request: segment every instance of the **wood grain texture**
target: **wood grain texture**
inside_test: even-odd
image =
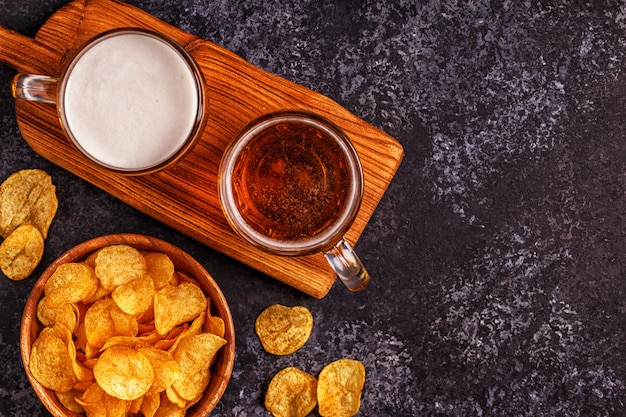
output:
[[[182,45],[198,63],[206,80],[209,104],[207,125],[198,145],[176,166],[160,172],[143,176],[124,176],[110,173],[95,166],[76,151],[62,132],[54,106],[18,100],[16,106],[18,124],[25,139],[35,152],[104,190],[137,209],[197,240],[316,298],[325,297],[335,281],[335,275],[321,254],[295,258],[278,257],[261,252],[238,237],[229,227],[220,209],[217,192],[217,171],[222,153],[229,142],[247,123],[257,117],[273,111],[288,109],[303,109],[322,114],[343,128],[355,146],[363,165],[365,186],[364,200],[356,220],[347,234],[347,240],[354,245],[360,236],[403,159],[403,149],[395,139],[363,121],[329,98],[292,82],[259,69],[222,47],[176,28],[128,4],[109,0],[72,1],[49,18],[33,40],[0,27],[0,61],[22,72],[36,72],[58,75],[76,50],[93,36],[112,29],[130,27],[149,29],[165,34]]]

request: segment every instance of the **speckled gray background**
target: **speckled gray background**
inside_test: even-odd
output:
[[[368,374],[359,416],[626,416],[626,76],[623,70],[626,52],[626,2],[466,1],[190,0],[186,1],[130,1],[173,25],[229,48],[257,66],[329,96],[360,117],[399,139],[406,151],[404,162],[356,247],[374,277],[366,291],[352,296],[339,283],[322,301],[309,298],[150,219],[34,154],[19,136],[8,86],[14,70],[0,68],[0,179],[21,168],[36,167],[50,171],[58,188],[60,205],[39,271],[70,246],[98,235],[115,232],[142,232],[169,240],[191,253],[214,275],[231,304],[237,332],[237,356],[233,378],[214,416],[269,416],[263,407],[263,393],[271,376],[284,366],[297,366],[315,375],[327,362],[346,356],[362,360]],[[28,384],[19,360],[18,327],[23,303],[35,279],[14,283],[0,276],[0,414],[8,416],[47,415]],[[265,306],[276,302],[309,306],[317,322],[310,342],[296,354],[279,358],[264,354],[252,328],[255,317]],[[64,1],[0,0],[0,24],[31,36]]]

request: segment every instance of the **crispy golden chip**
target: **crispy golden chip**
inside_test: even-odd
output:
[[[173,343],[167,350],[171,351],[175,350],[177,346],[183,338],[193,335],[200,334],[203,330],[203,325],[206,316],[203,314],[201,314],[192,321],[190,326],[187,322],[182,326],[177,326],[173,331],[167,334],[172,335]],[[174,333],[174,330],[180,329],[179,328],[183,329],[179,332]]]
[[[155,414],[160,405],[160,393],[156,393],[154,394],[146,394],[143,398],[142,403],[140,407],[140,411],[144,417],[154,417]]]
[[[138,398],[130,402],[130,403],[127,408],[126,412],[126,416],[130,414],[134,416],[140,412],[140,408],[143,401],[144,396],[142,396]]]
[[[226,344],[226,340],[210,333],[202,333],[183,337],[173,351],[172,355],[174,359],[178,364],[181,372],[179,378],[173,383],[172,387],[182,398],[193,402],[197,401],[208,384],[210,376],[209,369],[214,360],[216,355],[220,348]]]
[[[104,391],[110,395],[120,399],[130,401],[140,397],[146,393],[152,384],[154,379],[154,372],[150,363],[146,357],[135,350],[124,346],[113,346],[102,353],[94,368],[94,374],[96,381]]]
[[[226,344],[226,340],[210,333],[200,333],[183,337],[180,342],[173,351],[172,356],[182,367],[186,367],[190,369],[197,369],[210,366],[220,348]]]
[[[274,376],[270,382],[266,393],[265,402],[266,409],[275,417],[305,417],[314,409],[317,403],[317,381],[315,377],[295,367],[289,367],[280,371]]]
[[[84,264],[71,262],[59,265],[44,285],[44,293],[48,301],[46,302],[52,307],[56,307],[66,303],[76,303],[90,298],[95,294],[99,284],[98,280],[93,270]]]
[[[266,308],[257,318],[255,324],[255,330],[264,348],[268,353],[276,355],[285,355],[293,353],[302,347],[307,341],[311,334],[313,326],[313,318],[311,313],[306,307],[300,306],[289,307],[278,304],[274,304]]]
[[[108,246],[99,250],[98,254],[95,260],[95,271],[103,287],[111,291],[117,287],[144,276],[147,270],[146,263],[142,254],[136,249],[127,245],[120,244]]]
[[[147,273],[153,278],[155,290],[159,290],[169,284],[173,284],[172,280],[175,270],[175,266],[167,254],[155,252],[150,252],[143,255],[147,266]]]
[[[138,331],[138,325],[136,319],[120,310],[113,300],[109,298],[105,298],[97,301],[88,309],[84,319],[85,333],[88,344],[97,349],[99,349],[106,343],[108,339],[114,336],[136,336]]]
[[[37,318],[45,327],[66,326],[72,333],[76,329],[78,318],[78,308],[75,304],[67,303],[56,307],[52,307],[48,304],[46,296],[39,301],[37,308]]]
[[[88,417],[121,417],[125,416],[128,402],[108,394],[99,384],[93,383],[84,393],[82,397],[75,399],[85,410]]]
[[[204,326],[204,332],[212,333],[223,338],[225,335],[225,325],[224,321],[220,317],[216,316],[207,315]]]
[[[116,346],[123,346],[130,347],[134,349],[138,349],[148,347],[152,345],[159,340],[160,337],[161,336],[155,333],[152,333],[141,336],[114,336],[110,337],[100,349],[101,352],[111,347]]]
[[[88,349],[88,344],[84,324],[84,320],[78,323],[75,329],[74,334],[76,337],[75,343],[76,347],[82,351],[82,352],[86,353]]]
[[[165,392],[160,395],[160,404],[159,408],[155,411],[154,417],[184,417],[185,415],[186,409],[180,407],[176,404],[170,401]]]
[[[105,396],[108,396],[97,383],[93,383],[86,390],[81,397],[76,398],[77,403],[82,406],[88,417],[107,417],[107,411],[105,401]]]
[[[173,349],[180,339],[188,333],[190,327],[188,323],[183,324],[178,326],[173,329],[165,335],[159,335],[161,340],[158,340],[152,345],[158,349],[172,351]]]
[[[76,377],[78,382],[87,381],[91,381],[93,378],[93,374],[92,369],[83,365],[78,358],[78,353],[72,337],[72,334],[69,330],[65,329],[66,333],[66,342],[68,349],[68,353],[72,362],[72,366]]]
[[[12,173],[0,186],[0,236],[6,238],[19,226],[25,224],[32,224],[38,229],[44,238],[47,236],[48,230],[58,206],[55,187],[50,176],[45,171],[34,169],[26,169]]]
[[[352,359],[341,359],[330,363],[323,368],[318,377],[317,398],[318,396],[318,408],[319,414],[323,417],[350,417],[355,415],[359,411],[361,395],[365,381],[365,368],[360,361]]]
[[[77,381],[74,371],[67,344],[54,328],[45,328],[40,333],[38,337],[33,344],[30,355],[29,368],[35,378],[45,387],[60,392],[66,392],[70,390]]]
[[[32,224],[38,228],[44,238],[47,238],[50,225],[51,225],[52,221],[56,214],[58,206],[58,200],[56,194],[56,188],[51,183],[44,187],[44,188],[38,199],[32,207],[28,216],[27,215],[26,223]]]
[[[79,398],[83,394],[80,390],[73,389],[64,393],[55,391],[55,394],[60,403],[66,408],[71,411],[77,413],[81,413],[85,412],[84,408],[77,402],[77,398]]]
[[[180,368],[178,364],[170,353],[166,351],[152,347],[143,348],[137,350],[148,359],[154,371],[154,380],[147,394],[162,392],[173,384],[180,374]]]
[[[100,251],[100,249],[98,249],[86,257],[82,262],[91,268],[95,270],[95,261]]]
[[[184,402],[178,405],[182,408],[189,404],[193,404],[200,400],[204,391],[209,384],[211,375],[208,367],[206,368],[200,369],[193,373],[189,374],[185,381],[178,381],[166,390],[169,399],[172,392],[181,398]]]
[[[21,280],[29,277],[39,263],[42,257],[44,249],[44,242],[43,237],[40,232],[36,227],[29,224],[25,224],[16,228],[0,245],[0,268],[7,277],[13,280]]]
[[[158,333],[162,335],[166,334],[179,324],[193,320],[200,314],[206,311],[207,305],[205,296],[201,289],[196,285],[189,283],[182,283],[176,287],[168,285],[155,293],[154,300],[154,314],[155,326]]]
[[[187,404],[187,400],[181,396],[173,386],[169,386],[171,387],[166,388],[165,393],[169,401],[180,409],[184,409]],[[193,386],[196,385],[194,382],[189,381],[187,382]],[[198,376],[196,374],[194,377]]]
[[[112,292],[103,287],[99,280],[98,279],[99,284],[97,289],[95,293],[89,298],[83,301],[86,304],[92,304],[97,301],[107,296]]]
[[[152,306],[155,290],[153,281],[150,275],[147,274],[142,277],[121,285],[114,289],[111,295],[113,299],[121,310],[132,315],[137,315],[146,312]]]

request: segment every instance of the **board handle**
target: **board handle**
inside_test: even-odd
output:
[[[0,25],[0,63],[12,67],[20,72],[27,73],[53,75],[56,70],[56,65],[59,61],[58,53],[46,46],[33,39]]]

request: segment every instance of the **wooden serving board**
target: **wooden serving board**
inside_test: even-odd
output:
[[[93,36],[115,28],[132,27],[148,29],[167,35],[182,45],[198,63],[206,80],[209,103],[209,119],[199,144],[175,167],[156,173],[143,176],[127,176],[112,174],[99,168],[82,156],[62,133],[54,105],[16,100],[16,116],[22,135],[35,152],[102,189],[144,213],[207,245],[314,297],[323,298],[335,282],[335,275],[321,254],[295,258],[279,257],[267,254],[246,243],[231,230],[222,213],[217,196],[217,170],[223,151],[231,139],[251,120],[269,112],[285,109],[303,109],[316,112],[332,120],[345,130],[358,152],[364,169],[365,195],[358,217],[347,235],[348,242],[356,243],[403,159],[403,149],[396,140],[360,119],[327,97],[255,67],[238,56],[222,47],[176,28],[135,7],[114,0],[84,0],[70,2],[51,16],[33,39],[0,26],[0,62],[26,73],[36,73],[58,76],[75,51]]]

